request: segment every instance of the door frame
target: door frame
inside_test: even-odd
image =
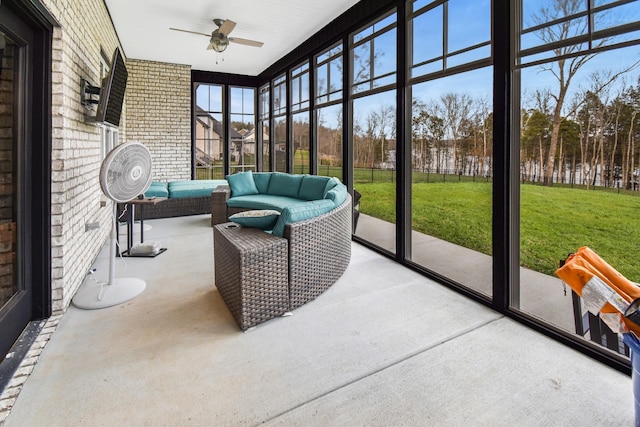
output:
[[[39,0],[2,0],[0,6],[18,19],[33,31],[28,50],[28,64],[26,76],[27,99],[23,109],[29,118],[28,124],[23,132],[25,144],[17,158],[22,160],[17,172],[22,183],[19,196],[23,201],[18,211],[27,228],[22,230],[20,237],[23,243],[20,250],[20,255],[24,260],[18,265],[22,272],[23,281],[27,281],[30,288],[30,315],[19,322],[25,322],[13,346],[9,351],[13,353],[11,358],[6,358],[4,349],[0,354],[0,391],[4,389],[35,339],[43,324],[42,320],[50,317],[52,312],[51,262],[51,176],[52,94],[51,83],[52,61],[52,43],[53,27],[59,25]]]

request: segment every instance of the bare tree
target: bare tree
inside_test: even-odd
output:
[[[486,172],[487,165],[486,162],[489,156],[489,152],[492,148],[492,142],[493,138],[492,131],[492,120],[490,120],[491,111],[491,107],[487,99],[482,99],[478,101],[478,106],[476,114],[478,123],[479,123],[482,142],[482,149],[480,154],[479,171]]]
[[[534,110],[523,116],[523,120],[521,142],[521,148],[524,154],[520,157],[526,162],[530,163],[530,165],[525,164],[525,170],[530,171],[526,174],[529,180],[533,181],[541,179],[539,175],[535,171],[541,171],[544,163],[546,141],[548,141],[550,124],[547,115],[538,110]]]
[[[553,110],[551,135],[547,161],[545,166],[544,181],[545,185],[552,185],[563,109],[568,90],[573,79],[579,70],[589,61],[595,57],[597,53],[578,55],[582,43],[571,43],[566,41],[589,33],[589,19],[565,19],[584,11],[585,0],[552,0],[550,5],[541,7],[537,13],[532,14],[531,20],[535,26],[541,26],[535,33],[543,43],[557,46],[553,50],[557,60],[541,67],[553,74],[558,83],[557,91],[551,95],[556,102]],[[605,86],[612,83],[618,76],[636,67],[639,63],[637,62],[630,67],[611,76],[611,80],[602,82]],[[591,42],[591,48],[595,49],[608,43],[610,39],[606,37]],[[554,25],[543,25],[553,21]]]
[[[416,170],[425,171],[429,164],[430,156],[429,131],[428,126],[429,115],[426,110],[426,104],[423,102],[414,98],[412,101],[412,162],[412,167]]]
[[[386,105],[379,105],[379,108],[375,111],[371,111],[367,121],[372,123],[372,139],[371,143],[375,150],[374,157],[379,163],[381,165],[385,165],[389,158],[388,154],[389,150],[389,140],[395,138],[395,110],[392,106]]]
[[[455,169],[458,165],[457,161],[459,140],[463,124],[468,121],[470,116],[472,104],[472,100],[468,94],[447,93],[441,96],[440,99],[444,115],[443,116],[445,123],[452,138],[452,162]]]
[[[445,121],[443,118],[444,112],[440,104],[436,102],[431,102],[426,107],[428,117],[427,124],[429,130],[429,134],[436,152],[435,151],[436,173],[445,173],[448,165],[448,147],[444,139],[445,138],[446,128]]]

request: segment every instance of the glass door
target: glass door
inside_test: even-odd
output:
[[[32,297],[31,288],[23,274],[21,253],[23,249],[24,224],[22,218],[20,206],[23,201],[19,196],[19,189],[23,183],[21,176],[22,153],[27,135],[28,123],[26,99],[25,94],[27,90],[28,48],[33,35],[31,30],[22,24],[21,20],[15,16],[5,7],[0,6],[0,89],[2,93],[0,104],[0,356],[3,357],[32,317]]]

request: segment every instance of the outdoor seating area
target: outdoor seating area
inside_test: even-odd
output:
[[[147,205],[142,213],[139,209],[135,213],[135,219],[139,220],[143,214],[145,219],[151,219],[203,214],[211,212],[211,194],[218,186],[227,184],[226,180],[180,180],[176,181],[165,182],[153,181],[148,190],[144,193],[144,197],[148,199],[157,198],[167,198],[160,203]]]
[[[301,220],[324,213],[342,204],[348,194],[347,187],[337,179],[324,176],[280,173],[276,172],[262,172],[254,173],[250,171],[227,175],[228,186],[219,186],[211,194],[212,225],[218,224],[228,221],[232,215],[250,210],[275,210],[283,214],[273,226],[276,234],[282,236],[285,222],[292,220]],[[294,215],[293,219],[286,215]]]
[[[221,186],[212,193],[212,211],[212,222],[233,212],[224,223],[214,224],[214,251],[215,283],[227,305],[242,330],[300,307],[323,293],[342,276],[351,258],[352,207],[351,198],[344,185],[334,178],[276,173],[256,173],[246,172],[228,176],[229,186]]]

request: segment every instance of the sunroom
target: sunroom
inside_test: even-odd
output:
[[[335,176],[362,196],[353,241],[356,255],[348,283],[367,288],[354,272],[363,259],[394,266],[378,273],[426,281],[429,291],[462,297],[492,323],[495,315],[554,345],[563,344],[578,356],[576,363],[592,363],[613,377],[631,372],[628,348],[587,311],[555,273],[559,262],[582,246],[589,246],[632,281],[640,280],[635,254],[640,148],[635,143],[639,136],[640,9],[636,1],[553,0],[487,1],[370,0],[322,5],[292,5],[285,2],[196,2],[186,11],[174,2],[94,0],[83,2],[7,0],[0,3],[0,27],[4,36],[2,79],[5,129],[7,201],[2,235],[8,235],[6,272],[0,320],[2,335],[2,410],[9,415],[43,350],[78,309],[71,304],[74,294],[93,277],[86,274],[101,262],[112,216],[97,180],[101,162],[112,147],[124,141],[139,141],[152,152],[154,181],[221,179],[228,174],[251,170]],[[119,127],[91,123],[92,107],[83,102],[83,80],[97,86],[108,71],[115,48],[123,52],[129,77]],[[308,392],[308,400],[292,400],[270,414],[247,418],[249,423],[265,422],[301,406],[323,407],[321,397],[352,383],[366,390],[358,376]],[[237,22],[227,47],[206,50],[217,17]],[[149,236],[173,236],[182,227],[192,231],[194,217],[154,221]],[[426,349],[417,337],[416,347],[371,369],[406,368],[405,362]],[[259,56],[282,31],[295,43],[274,56]],[[119,316],[116,308],[78,313],[79,318]],[[299,28],[292,23],[314,7],[316,17]],[[332,329],[322,329],[310,342],[330,339]],[[178,243],[155,260],[189,247]],[[264,47],[243,45],[243,39],[264,41]],[[252,351],[261,353],[269,343],[257,341]],[[197,307],[225,312],[224,304]],[[331,304],[340,304],[340,297],[328,295]],[[142,303],[136,299],[119,313]],[[295,317],[313,320],[309,311]],[[396,327],[421,327],[410,321]],[[389,320],[402,315],[384,311]],[[192,48],[200,62],[190,61]],[[259,329],[239,336],[259,335]],[[202,230],[210,240],[211,227]]]

